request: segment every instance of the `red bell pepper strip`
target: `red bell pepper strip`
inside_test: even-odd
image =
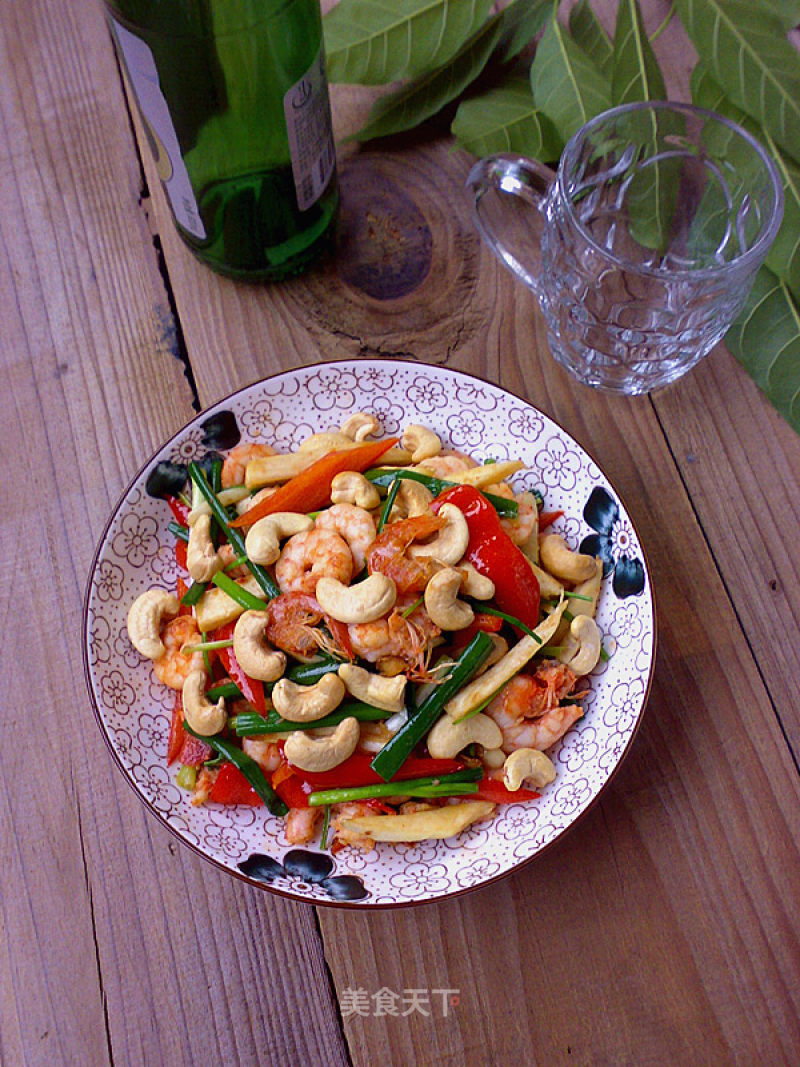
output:
[[[166,501],[171,510],[176,521],[183,526],[189,526],[188,517],[191,509],[181,500],[175,497],[166,497]]]
[[[538,527],[540,531],[547,528],[564,514],[563,510],[555,510],[553,511],[543,511],[539,513],[538,522]]]
[[[178,614],[182,616],[192,615],[192,610],[191,606],[183,603],[182,600],[188,590],[187,584],[182,577],[178,576],[176,583],[176,593],[179,603],[179,609]]]
[[[460,649],[468,644],[475,636],[479,629],[489,634],[499,632],[503,624],[503,620],[497,616],[478,612],[472,622],[465,628],[454,632],[450,643],[453,649]]]
[[[220,767],[216,778],[209,793],[209,800],[224,804],[244,804],[254,806],[263,806],[263,801],[241,772],[232,763],[223,763]]]
[[[398,438],[390,438],[377,442],[369,442],[346,450],[327,453],[287,482],[273,494],[250,509],[245,514],[229,523],[233,527],[251,525],[264,516],[281,511],[297,511],[306,512],[315,511],[327,505],[330,501],[331,483],[336,474],[349,470],[361,472],[373,466],[382,455],[397,443]]]
[[[218,656],[229,677],[236,683],[243,695],[255,708],[263,716],[266,712],[263,684],[260,680],[250,678],[239,665],[232,647],[218,649]],[[236,622],[231,622],[215,631],[214,640],[228,640],[232,638]]]
[[[432,507],[435,512],[446,502],[456,505],[466,518],[469,531],[469,543],[464,557],[483,575],[491,579],[495,585],[495,601],[501,610],[516,617],[532,630],[538,625],[540,593],[538,582],[526,558],[502,527],[495,509],[478,490],[469,485],[460,485],[444,491],[434,500]]]
[[[332,788],[383,784],[385,780],[371,768],[372,755],[356,753],[332,770],[323,772],[311,772],[295,770],[299,777],[313,787],[313,791]],[[403,764],[392,781],[449,774],[464,768],[463,762],[455,759],[440,759],[417,757],[410,757]]]
[[[303,780],[288,767],[290,773],[282,778],[278,778],[281,767],[273,774],[272,783],[273,789],[284,803],[290,808],[309,808],[308,797],[313,790],[311,786]]]
[[[187,557],[188,547],[186,542],[180,539],[176,539],[175,544],[175,557],[178,568],[188,574]]]
[[[539,798],[541,793],[520,788],[515,791],[508,790],[502,782],[496,779],[485,778],[478,782],[477,797],[498,804],[523,802]]]
[[[168,742],[167,755],[167,766],[171,765],[178,757],[187,735],[183,728],[183,718],[182,693],[178,691],[175,696]]]

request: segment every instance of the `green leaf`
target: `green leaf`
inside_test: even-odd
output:
[[[638,0],[620,0],[615,31],[613,50],[612,97],[615,106],[637,101],[665,99],[667,95],[664,80],[654,53],[646,35]]]
[[[502,25],[501,36],[493,59],[504,64],[519,54],[538,32],[542,30],[552,9],[552,0],[513,0],[502,11]]]
[[[514,152],[545,162],[552,162],[559,158],[563,144],[549,119],[535,108],[528,78],[515,75],[502,84],[482,94],[461,102],[451,128],[461,147],[480,157],[502,152]]]
[[[712,110],[741,125],[764,145],[777,165],[784,191],[784,211],[782,223],[777,236],[766,258],[766,264],[787,286],[796,300],[800,302],[800,166],[783,153],[768,134],[726,97],[722,89],[704,64],[700,61],[693,70],[690,84],[693,102],[699,106]]]
[[[800,154],[800,56],[786,38],[780,20],[770,15],[766,8],[745,0],[677,0],[677,8],[684,26],[699,54],[707,61],[714,76],[733,102],[757,119],[778,145],[795,158]]]
[[[412,128],[432,116],[461,93],[483,70],[500,37],[502,19],[496,15],[471,37],[448,65],[411,83],[399,91],[380,98],[372,108],[367,124],[355,135],[355,139],[362,141],[397,133]]]
[[[786,286],[767,267],[761,267],[744,308],[726,336],[725,343],[777,409],[795,430],[800,433],[800,308],[793,300]]]
[[[566,142],[587,120],[612,106],[609,82],[603,77],[594,63],[564,31],[554,14],[538,46],[531,70],[531,83],[536,106],[552,120],[558,132]]]
[[[591,6],[589,0],[580,0],[569,13],[569,28],[574,41],[592,60],[602,75],[610,80],[613,71],[614,51],[612,43]]]
[[[784,30],[787,31],[800,25],[800,0],[756,0],[757,4],[779,20]]]
[[[375,85],[420,76],[448,63],[464,43],[485,22],[492,0],[356,0],[341,0],[323,19],[328,77],[331,81]]]

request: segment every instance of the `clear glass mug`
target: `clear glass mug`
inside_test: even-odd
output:
[[[608,391],[632,395],[646,393],[674,381],[697,363],[724,335],[746,300],[752,281],[779,229],[783,210],[783,190],[774,162],[746,131],[719,115],[688,105],[654,102],[619,106],[592,119],[569,140],[555,174],[537,162],[519,156],[497,155],[475,164],[466,183],[474,197],[474,217],[480,233],[499,259],[536,294],[545,318],[552,355],[581,382]]]

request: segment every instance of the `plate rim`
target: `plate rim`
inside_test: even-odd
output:
[[[629,753],[641,727],[648,706],[656,667],[658,644],[658,618],[656,592],[644,542],[624,500],[592,453],[579,442],[555,419],[513,390],[475,373],[446,365],[432,364],[408,357],[374,357],[368,356],[298,364],[255,379],[231,391],[194,415],[158,446],[130,479],[113,506],[96,543],[86,578],[82,610],[82,655],[84,679],[96,723],[115,764],[129,786],[148,812],[181,843],[216,869],[260,890],[306,905],[355,910],[395,909],[433,905],[484,889],[522,870],[563,840],[597,804],[615,777]],[[365,364],[414,366],[479,382],[512,397],[547,419],[588,457],[612,488],[638,540],[645,572],[649,582],[652,607],[652,649],[649,669],[640,712],[629,737],[610,773],[590,801],[570,823],[537,851],[506,869],[474,884],[431,896],[402,901],[338,900],[304,896],[255,878],[226,865],[183,836],[138,788],[113,744],[96,700],[89,657],[89,609],[93,580],[110,529],[126,498],[158,456],[179,437],[215,409],[254,387],[284,376],[318,367],[339,367],[345,369]]]

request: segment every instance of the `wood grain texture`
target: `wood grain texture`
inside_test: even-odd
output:
[[[210,868],[154,823],[112,764],[90,710],[81,667],[82,596],[96,540],[124,485],[159,444],[193,414],[193,397],[179,355],[177,333],[142,197],[142,176],[111,44],[99,5],[42,1],[0,10],[0,154],[4,211],[0,217],[0,319],[3,325],[2,531],[4,727],[15,740],[0,750],[0,824],[4,846],[0,956],[0,1059],[5,1064],[178,1064],[195,1062],[197,1047],[215,1062],[347,1062],[313,911],[275,902]],[[302,1018],[285,1007],[303,1000],[307,981],[318,991]]]

